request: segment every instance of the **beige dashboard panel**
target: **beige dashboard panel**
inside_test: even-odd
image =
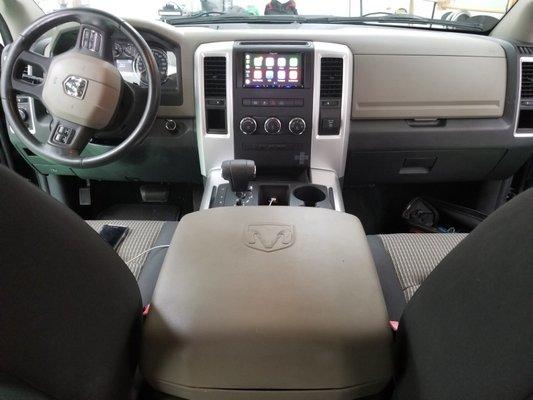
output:
[[[354,89],[352,111],[352,118],[471,118],[494,118],[503,116],[506,88],[506,60],[502,50],[502,57],[485,57],[418,55],[386,55],[378,54],[354,56]]]

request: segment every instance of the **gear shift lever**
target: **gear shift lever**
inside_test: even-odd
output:
[[[249,189],[249,182],[255,179],[256,175],[256,166],[254,160],[227,160],[222,163],[222,175],[223,179],[228,180],[232,190],[238,198],[237,205],[242,205],[242,200],[246,197],[246,193]]]

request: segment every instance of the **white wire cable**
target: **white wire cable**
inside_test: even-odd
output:
[[[171,246],[167,245],[160,245],[148,249],[140,253],[131,259],[126,262],[126,264],[128,264],[134,261],[144,255],[154,250],[165,248],[169,248]]]

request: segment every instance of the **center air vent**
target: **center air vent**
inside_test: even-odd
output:
[[[204,85],[205,97],[226,98],[226,57],[206,57],[204,60]]]
[[[342,98],[343,69],[343,58],[321,58],[321,76],[320,95],[321,99],[332,98]]]
[[[520,54],[529,55],[533,55],[533,46],[530,46],[521,45],[517,46],[517,49]]]
[[[521,66],[522,70],[521,83],[521,99],[525,99],[532,98],[533,100],[533,62],[522,62]]]

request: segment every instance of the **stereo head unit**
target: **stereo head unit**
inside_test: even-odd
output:
[[[248,52],[244,54],[244,67],[243,88],[277,88],[286,89],[303,87],[303,57],[302,53]]]

